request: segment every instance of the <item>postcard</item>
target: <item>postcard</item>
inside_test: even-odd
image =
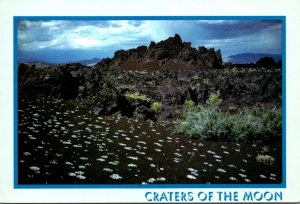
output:
[[[297,88],[296,48],[299,43],[296,25],[290,26],[299,17],[291,7],[284,9],[280,1],[273,5],[279,12],[265,9],[265,13],[254,10],[244,15],[240,12],[241,4],[231,8],[232,12],[210,12],[203,6],[203,1],[192,2],[199,9],[193,10],[191,6],[180,2],[169,7],[167,1],[163,1],[166,13],[140,8],[147,13],[142,14],[133,8],[141,6],[137,0],[128,2],[133,7],[117,1],[120,6],[113,12],[114,3],[103,3],[76,1],[77,10],[67,6],[66,2],[58,4],[39,4],[35,1],[22,2],[17,8],[17,1],[5,2],[7,15],[2,14],[5,37],[0,39],[7,51],[2,51],[4,65],[1,72],[0,198],[2,202],[64,202],[87,203],[91,202],[158,203],[176,202],[181,203],[299,202],[299,141],[297,137]],[[257,1],[258,5],[265,6],[265,2]],[[291,1],[294,6],[299,5],[296,1]],[[232,7],[236,1],[229,1]],[[121,12],[125,7],[128,13]]]

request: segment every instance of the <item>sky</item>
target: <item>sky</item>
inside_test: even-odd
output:
[[[149,45],[150,41],[158,42],[179,33],[183,41],[192,43],[192,47],[197,48],[202,45],[209,48],[221,49],[223,59],[230,55],[242,53],[264,53],[281,54],[281,21],[269,20],[53,20],[41,21],[23,20],[18,22],[18,30],[17,34],[18,44],[18,53],[19,61],[27,60],[32,61],[36,60],[57,63],[61,63],[73,61],[78,61],[84,59],[113,57],[115,51],[122,49],[126,50],[143,45]]]

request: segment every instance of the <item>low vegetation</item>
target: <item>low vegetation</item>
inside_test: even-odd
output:
[[[262,155],[258,154],[260,155],[256,156],[256,160],[257,162],[262,163],[268,165],[273,165],[275,161],[275,158],[269,155]]]
[[[246,108],[233,114],[228,112],[222,112],[217,106],[185,106],[182,113],[182,118],[176,128],[176,132],[185,134],[192,137],[199,137],[202,139],[216,139],[234,141],[251,141],[256,140],[267,141],[281,135],[282,123],[282,119],[281,108],[273,107],[252,107]]]
[[[195,104],[196,103],[192,100],[185,100],[184,105],[184,106],[189,107],[190,106],[194,106]]]
[[[138,92],[136,92],[130,93],[128,92],[123,95],[129,98],[138,99],[143,100],[149,102],[151,101],[151,99],[144,95],[142,95]]]
[[[211,94],[210,92],[210,95],[207,101],[205,102],[209,105],[216,106],[222,105],[220,104],[224,101],[220,98],[220,92],[219,89],[216,93],[212,92]]]
[[[160,111],[162,104],[160,102],[154,101],[156,102],[151,103],[151,107],[150,107],[153,112],[157,113]]]

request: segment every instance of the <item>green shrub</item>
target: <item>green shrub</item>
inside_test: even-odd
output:
[[[194,106],[195,104],[196,103],[192,100],[185,100],[184,105],[187,106]]]
[[[139,92],[129,93],[128,92],[123,95],[129,98],[138,99],[143,100],[149,102],[152,100],[144,95],[141,95]]]
[[[151,110],[155,112],[156,113],[160,111],[161,107],[161,103],[160,102],[156,102],[156,101],[152,103],[151,104]]]
[[[241,113],[231,114],[223,112],[217,108],[212,106],[204,107],[205,106],[197,107],[196,106],[190,107],[186,106],[182,113],[182,120],[178,124],[175,131],[190,136],[196,136],[205,139],[217,139],[241,141],[244,140],[269,140],[271,136],[276,136],[280,135],[282,127],[281,116],[281,108],[261,108],[253,107],[244,109]]]
[[[210,93],[210,95],[206,102],[208,104],[214,106],[219,106],[223,101],[220,97],[219,99],[220,95],[220,91],[219,90],[215,93]]]

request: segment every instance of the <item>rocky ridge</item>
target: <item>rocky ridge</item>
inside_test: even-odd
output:
[[[220,49],[216,51],[212,48],[208,49],[201,45],[198,49],[191,47],[191,42],[182,42],[181,38],[178,34],[174,34],[176,35],[167,39],[163,41],[156,43],[152,41],[148,46],[140,46],[134,49],[124,50],[120,50],[116,51],[113,58],[107,58],[98,63],[96,67],[103,69],[112,68],[120,70],[147,70],[149,71],[167,69],[194,69],[217,68],[222,68],[222,58]]]

